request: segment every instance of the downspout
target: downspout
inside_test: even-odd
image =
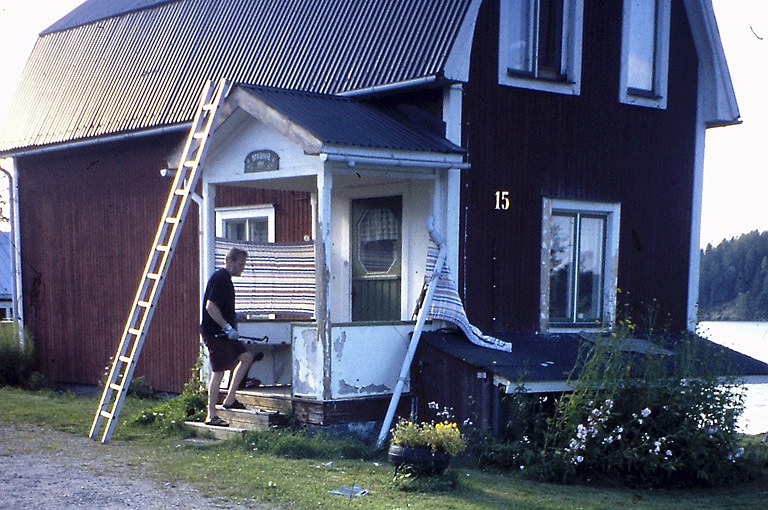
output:
[[[17,336],[22,352],[26,346],[25,338],[23,333],[22,318],[23,305],[20,298],[21,281],[20,264],[20,250],[18,249],[20,245],[20,241],[18,219],[18,190],[16,182],[11,172],[15,171],[14,159],[8,157],[11,167],[11,171],[1,167],[0,170],[8,177],[9,203],[10,243],[9,248],[11,251],[12,291],[12,309],[14,328],[14,334]]]
[[[439,246],[439,254],[427,290],[424,301],[420,310],[409,347],[385,417],[377,441],[377,447],[381,447],[387,436],[393,420],[396,409],[398,405],[404,384],[408,377],[410,369],[431,304],[447,254],[446,243],[434,228],[434,218],[430,216],[427,222],[427,228],[433,241]]]

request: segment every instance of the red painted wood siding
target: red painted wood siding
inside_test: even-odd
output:
[[[77,151],[58,151],[39,156],[19,158],[20,211],[23,287],[26,324],[34,338],[40,370],[52,380],[63,383],[97,384],[116,349],[170,188],[170,180],[159,175],[168,155],[181,140],[180,136],[163,136],[114,144],[93,146]],[[197,205],[192,205],[134,376],[144,376],[158,390],[179,392],[189,379],[198,354],[199,290]],[[218,193],[222,205],[275,204],[278,241],[299,240],[312,229],[309,198],[300,193],[227,188]]]
[[[461,203],[462,229],[460,288],[465,289],[465,304],[470,320],[485,331],[537,331],[539,318],[541,214],[542,196],[564,199],[622,202],[621,216],[619,287],[624,291],[618,298],[639,313],[656,298],[664,315],[669,312],[674,330],[685,328],[696,108],[697,60],[682,0],[673,0],[668,109],[661,110],[623,105],[618,100],[622,3],[614,0],[585,1],[581,95],[570,96],[496,85],[498,38],[498,0],[482,3],[472,53],[470,82],[465,86],[464,119],[464,143],[470,154],[471,169],[463,174]],[[510,210],[495,211],[495,190],[510,191]]]

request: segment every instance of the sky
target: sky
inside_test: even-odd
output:
[[[761,151],[768,142],[768,97],[764,91],[765,66],[768,61],[768,0],[713,0],[716,15],[742,119],[741,125],[707,130],[705,151],[701,246],[705,247],[709,243],[716,245],[724,239],[729,239],[754,230],[768,231],[768,160]],[[0,0],[0,114],[4,111],[16,85],[38,33],[52,24],[83,1],[81,0]]]

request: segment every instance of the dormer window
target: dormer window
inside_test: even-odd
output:
[[[670,26],[670,0],[624,0],[622,30],[622,46],[620,88],[620,101],[624,103],[662,109],[666,108],[668,72]]]
[[[501,0],[499,43],[499,84],[560,93],[577,95],[580,91],[581,57],[583,14],[583,0]]]

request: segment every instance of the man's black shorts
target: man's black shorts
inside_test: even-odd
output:
[[[225,336],[217,337],[206,334],[200,334],[208,350],[212,372],[222,372],[234,368],[240,355],[247,351],[247,349],[244,343],[236,340],[232,340]]]

